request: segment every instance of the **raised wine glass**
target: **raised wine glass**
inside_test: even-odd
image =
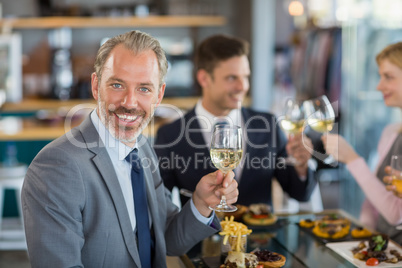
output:
[[[243,152],[242,147],[242,132],[240,127],[236,126],[232,126],[227,124],[221,125],[216,125],[212,135],[210,151],[211,159],[214,165],[226,175],[230,171],[236,168],[240,162],[242,157]],[[237,210],[236,206],[227,204],[226,197],[222,194],[221,200],[219,204],[215,206],[210,206],[209,208],[218,212],[232,212]]]
[[[303,103],[304,102],[293,99],[288,99],[285,103],[284,111],[284,115],[279,118],[280,126],[288,135],[290,137],[303,132],[305,120],[305,113]],[[289,156],[285,159],[285,163],[289,165],[297,165],[297,160],[293,156]]]
[[[307,117],[306,116],[307,123],[312,129],[318,132],[322,133],[326,133],[330,132],[333,128],[334,123],[335,119],[335,113],[333,108],[328,99],[325,95],[323,95],[317,98],[305,101],[304,105]],[[337,163],[333,156],[329,155],[322,161],[326,164],[332,164]]]
[[[392,184],[396,187],[396,191],[399,193],[402,193],[402,155],[392,155],[391,158],[391,168]]]

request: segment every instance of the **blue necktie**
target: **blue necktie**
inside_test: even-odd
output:
[[[219,120],[215,122],[214,127],[217,126],[229,126],[229,122],[225,120]]]
[[[145,184],[143,171],[138,154],[138,150],[134,149],[125,159],[131,164],[131,177],[134,200],[135,211],[137,231],[139,253],[142,267],[146,268],[151,267],[151,235],[149,225],[149,221],[147,200],[147,196]]]

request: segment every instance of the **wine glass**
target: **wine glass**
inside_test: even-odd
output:
[[[284,115],[279,120],[281,128],[287,133],[290,138],[295,135],[303,132],[305,120],[305,113],[302,101],[298,101],[293,99],[288,99],[285,103],[284,111]],[[297,165],[297,160],[293,156],[289,156],[285,159],[285,163],[291,165]]]
[[[212,162],[218,169],[222,171],[224,175],[237,167],[241,160],[243,151],[242,148],[242,132],[240,127],[236,126],[232,126],[227,124],[221,125],[215,125],[214,130],[212,135],[210,153]],[[221,201],[218,205],[208,207],[211,209],[220,212],[232,212],[237,210],[237,207],[232,205],[228,205],[226,201],[226,197],[222,194]]]
[[[402,193],[402,155],[392,155],[391,158],[391,168],[392,184],[396,187],[396,191],[399,193]]]
[[[328,99],[325,95],[323,95],[317,98],[305,101],[304,105],[307,117],[307,122],[310,127],[314,130],[321,133],[325,133],[330,132],[333,128],[334,123],[335,119],[335,112]],[[326,164],[332,164],[337,161],[330,155],[322,161]]]

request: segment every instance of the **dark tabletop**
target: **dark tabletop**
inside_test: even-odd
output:
[[[361,226],[358,221],[346,213],[340,210],[329,210],[319,213],[304,213],[284,215],[278,215],[278,221],[273,225],[264,227],[260,226],[248,226],[254,231],[248,236],[247,253],[255,249],[265,249],[282,254],[286,257],[286,262],[284,267],[290,267],[294,268],[303,267],[312,267],[341,268],[355,267],[353,264],[326,246],[327,242],[334,242],[319,238],[312,234],[311,230],[305,228],[301,228],[298,224],[301,219],[315,219],[328,214],[337,214],[343,217],[350,219],[352,223],[352,228],[356,226]],[[203,268],[213,268],[218,267],[224,260],[220,253],[221,238],[219,235],[215,235],[198,244],[187,253],[187,257],[191,260],[192,267]],[[358,241],[352,239],[349,235],[340,241]]]

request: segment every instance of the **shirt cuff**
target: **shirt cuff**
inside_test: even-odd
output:
[[[212,224],[214,217],[215,213],[213,210],[210,217],[205,217],[199,213],[199,212],[195,206],[195,205],[192,198],[190,203],[191,209],[194,215],[197,219],[198,220],[202,223],[206,225],[211,226],[211,222]]]

